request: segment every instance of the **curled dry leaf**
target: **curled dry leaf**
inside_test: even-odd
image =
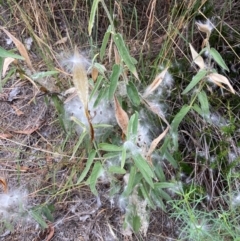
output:
[[[143,96],[146,97],[150,94],[160,85],[164,78],[166,73],[167,73],[168,67],[164,69],[161,73],[156,76],[154,80],[147,88]]]
[[[235,93],[235,91],[229,81],[226,77],[217,73],[212,73],[208,75],[208,77],[211,81],[220,86],[223,87],[220,83],[226,84],[229,88],[231,93],[232,92],[234,95]]]
[[[189,44],[193,60],[196,65],[199,65],[197,66],[201,69],[204,69],[205,65],[203,58],[198,54],[191,44]]]
[[[4,62],[2,72],[2,77],[5,77],[6,73],[7,70],[9,66],[15,59],[11,57],[8,57],[4,59]]]
[[[0,29],[4,31],[7,35],[14,43],[22,57],[24,57],[27,64],[30,69],[33,70],[32,64],[29,57],[28,52],[25,47],[23,43],[22,43],[9,32],[4,28],[0,26]]]
[[[116,97],[114,96],[115,112],[116,119],[118,124],[122,130],[122,131],[126,136],[128,124],[129,120],[129,118],[126,112],[123,110]]]
[[[196,24],[199,30],[202,32],[206,33],[208,39],[210,36],[211,32],[213,28],[213,24],[211,23],[209,19],[204,23],[200,22],[196,22]]]
[[[4,192],[5,193],[9,192],[8,191],[8,188],[6,179],[2,177],[0,177],[0,184],[2,184]]]
[[[155,149],[160,141],[164,138],[168,131],[170,127],[171,126],[168,126],[165,131],[158,136],[158,137],[153,140],[151,144],[147,154],[147,158],[150,159],[152,153]]]

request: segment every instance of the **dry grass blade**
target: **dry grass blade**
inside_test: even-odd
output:
[[[22,57],[24,57],[26,62],[28,66],[32,71],[34,70],[27,51],[24,45],[16,38],[9,32],[4,28],[0,26],[0,29],[4,31],[7,35],[14,43]]]
[[[126,112],[123,110],[116,97],[114,96],[115,112],[116,119],[118,124],[122,130],[122,131],[126,136],[128,124],[129,120],[129,118]]]
[[[159,142],[164,138],[168,131],[170,127],[169,125],[164,132],[160,134],[157,138],[153,140],[151,144],[147,154],[147,158],[150,159],[152,153],[156,148]]]
[[[55,46],[61,44],[63,44],[67,42],[68,38],[69,37],[64,37],[62,38],[52,45]]]
[[[229,81],[225,76],[215,73],[211,73],[213,74],[209,74],[208,76],[211,81],[218,85],[221,83],[222,83],[226,84],[229,88],[231,93],[235,94],[235,91]]]
[[[153,82],[148,86],[143,96],[146,97],[150,94],[160,85],[164,78],[166,73],[167,73],[168,67],[164,69],[161,73],[157,75]]]
[[[189,44],[193,60],[196,65],[198,65],[199,68],[202,69],[205,67],[205,64],[203,59],[195,50],[191,44]]]
[[[8,57],[4,59],[4,62],[2,72],[2,77],[5,77],[6,73],[7,70],[9,66],[15,59],[11,57]]]

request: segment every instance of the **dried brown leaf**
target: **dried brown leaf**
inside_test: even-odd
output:
[[[114,50],[115,62],[116,64],[120,64],[121,63],[121,59],[119,55],[118,51],[115,45],[114,46]]]
[[[166,73],[167,73],[168,67],[164,69],[161,73],[156,76],[154,80],[147,88],[143,96],[146,97],[150,94],[160,85],[164,78]]]
[[[8,188],[6,179],[2,177],[0,177],[0,184],[2,184],[4,192],[5,193],[9,192],[8,191]]]
[[[235,91],[229,81],[226,77],[217,73],[212,73],[208,75],[209,79],[213,82],[218,85],[221,85],[220,83],[226,84],[229,88],[231,93],[232,92],[234,95],[235,93]],[[224,86],[220,86],[222,87]]]
[[[8,57],[4,59],[4,62],[2,72],[2,77],[5,77],[6,73],[7,70],[9,66],[15,59],[10,57]]]
[[[201,69],[204,69],[205,65],[203,58],[198,54],[191,44],[189,44],[193,60],[196,65],[199,65],[197,66]]]
[[[122,131],[126,136],[128,124],[129,120],[129,118],[126,112],[123,110],[116,97],[114,96],[115,112],[116,119],[118,124],[122,130]]]
[[[97,68],[93,67],[92,70],[91,75],[94,82],[97,80],[98,76],[99,73]]]
[[[29,57],[28,52],[25,47],[23,43],[22,43],[16,38],[8,31],[4,28],[0,26],[0,29],[4,31],[6,34],[14,43],[22,57],[24,57],[27,64],[30,69],[33,70],[32,64]]]
[[[164,138],[168,131],[170,127],[171,126],[168,126],[165,131],[158,136],[158,137],[153,140],[148,151],[147,156],[149,159],[152,153],[156,148],[159,142]]]

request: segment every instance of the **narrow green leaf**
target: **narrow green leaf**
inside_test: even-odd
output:
[[[212,48],[210,50],[210,54],[219,66],[228,71],[229,73],[229,69],[225,63],[225,62],[220,54],[216,49]]]
[[[133,105],[138,106],[139,106],[140,102],[140,98],[138,94],[138,92],[135,86],[132,82],[129,82],[127,86],[127,93],[129,98],[133,104]]]
[[[107,44],[109,40],[111,30],[111,26],[109,26],[107,30],[104,35],[104,36],[100,50],[100,58],[101,62],[103,59],[104,54],[105,56],[106,48]]]
[[[134,187],[134,182],[136,173],[136,169],[133,165],[130,170],[130,174],[129,175],[127,184],[127,188],[124,190],[123,195],[126,196],[126,197],[130,195]]]
[[[153,174],[152,170],[147,162],[141,155],[142,154],[137,154],[133,156],[134,162],[136,166],[139,170],[142,173],[143,177],[149,185],[153,188],[154,188],[154,186],[152,178],[154,177],[154,172]]]
[[[49,208],[47,207],[49,206],[43,206],[42,208],[42,212],[44,216],[45,216],[48,221],[53,222],[54,222],[54,219],[52,214]]]
[[[155,206],[149,195],[150,193],[150,191],[142,184],[141,186],[140,184],[140,189],[144,198],[147,202],[149,206],[153,209],[155,209]]]
[[[121,34],[117,33],[118,34],[114,34],[113,39],[114,37],[114,41],[118,49],[120,55],[122,59],[125,63],[132,74],[138,79],[139,79],[138,76],[134,62],[128,51],[124,41]]]
[[[167,149],[164,154],[165,157],[174,168],[177,168],[178,166],[177,162],[176,161],[169,152]]]
[[[210,115],[209,104],[207,96],[205,92],[206,91],[202,91],[198,93],[198,99],[201,105],[202,113],[203,111],[203,116],[205,119],[209,119]]]
[[[44,229],[48,228],[48,226],[44,220],[41,215],[42,214],[38,212],[40,211],[35,210],[31,210],[30,213],[30,214],[37,223]]]
[[[134,215],[132,219],[132,227],[135,233],[136,232],[137,234],[137,231],[138,233],[141,227],[141,221],[139,216],[138,215]]]
[[[103,169],[102,164],[98,161],[97,161],[94,166],[90,176],[89,181],[90,188],[93,194],[97,196],[98,194],[96,188],[97,179],[100,177],[103,171]]]
[[[154,187],[157,188],[162,188],[160,189],[165,188],[172,188],[176,187],[176,184],[169,182],[157,182],[159,183],[154,183]]]
[[[88,159],[86,165],[79,178],[77,182],[77,184],[81,183],[84,179],[89,171],[92,164],[94,160],[96,153],[95,149],[94,151],[93,149],[89,154]]]
[[[98,106],[98,105],[105,96],[107,96],[108,92],[106,88],[102,88],[98,94],[98,96],[94,103],[94,107],[93,105],[94,108]]]
[[[181,109],[175,116],[171,124],[172,130],[172,132],[177,132],[179,125],[180,124],[182,120],[189,111],[191,107],[186,105],[184,105]]]
[[[93,26],[94,26],[96,12],[98,7],[98,3],[102,0],[94,0],[92,4],[92,8],[91,9],[89,22],[88,29],[89,36],[91,35]]]
[[[138,123],[138,112],[135,112],[131,117],[128,124],[127,133],[126,138],[127,136],[127,140],[135,141],[136,137],[137,137]]]
[[[103,76],[99,75],[101,76],[98,76],[96,83],[95,82],[94,87],[90,95],[89,99],[92,100],[90,99],[94,96],[98,89],[103,79]]]
[[[73,159],[76,153],[82,142],[84,138],[87,134],[87,131],[86,130],[82,132],[77,143],[76,144],[73,149],[73,153],[72,154],[71,159]]]
[[[123,147],[121,159],[121,168],[124,168],[126,159],[126,149]]]
[[[200,80],[201,80],[206,76],[207,72],[205,69],[200,70],[195,76],[194,76],[189,84],[182,93],[182,94],[186,94],[187,93],[198,84]]]
[[[0,57],[6,58],[7,57],[11,57],[17,59],[24,60],[24,57],[21,56],[13,53],[4,49],[1,47],[0,48]]]
[[[113,65],[113,70],[111,75],[110,78],[110,82],[109,93],[109,97],[108,95],[109,100],[112,100],[115,92],[117,88],[118,81],[121,73],[121,66],[116,64]]]
[[[116,152],[118,152],[122,151],[123,147],[121,146],[117,146],[112,144],[104,143],[100,143],[98,147],[99,147],[99,150],[114,152],[118,151]]]
[[[39,72],[32,75],[31,77],[33,80],[46,77],[49,76],[59,73],[58,71],[46,71],[44,72]]]
[[[151,193],[151,196],[154,203],[160,208],[164,211],[167,212],[166,208],[162,200],[161,196],[160,196],[158,191],[157,189],[153,189]]]
[[[163,169],[161,165],[162,164],[153,165],[155,166],[155,173],[157,177],[160,181],[165,181],[166,179],[165,175],[163,171]]]
[[[116,166],[110,166],[112,167],[108,167],[110,168],[108,169],[110,173],[123,174],[127,173],[126,172],[126,170],[121,168],[122,167]]]
[[[197,105],[196,103],[192,106],[192,110],[193,109],[201,116],[203,116],[203,112],[199,105]]]

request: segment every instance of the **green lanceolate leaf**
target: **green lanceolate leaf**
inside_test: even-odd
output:
[[[155,206],[149,195],[150,193],[149,189],[145,186],[147,185],[142,185],[144,184],[140,185],[140,189],[144,198],[147,202],[149,206],[153,209],[155,209]]]
[[[182,93],[182,94],[186,94],[187,93],[199,83],[199,81],[200,81],[207,75],[207,71],[203,69],[204,70],[201,70],[194,76],[189,84]]]
[[[127,86],[127,92],[128,96],[133,104],[133,105],[138,106],[140,103],[140,98],[138,94],[138,92],[135,86],[132,82],[129,82]]]
[[[134,182],[136,174],[136,169],[133,165],[130,170],[130,172],[127,182],[127,187],[123,193],[123,195],[127,197],[128,196],[130,195],[133,190],[134,186]]]
[[[30,77],[33,79],[33,80],[46,77],[49,76],[59,73],[58,71],[47,71],[43,72],[40,72],[36,73]]]
[[[107,151],[111,152],[122,151],[123,147],[121,146],[117,146],[112,144],[104,143],[100,143],[98,147],[99,147],[99,150]]]
[[[103,60],[103,56],[105,55],[106,49],[107,44],[109,40],[111,30],[111,26],[110,25],[105,33],[102,43],[100,50],[100,60]]]
[[[138,125],[138,112],[134,112],[136,113],[132,115],[129,121],[127,131],[127,140],[129,140],[134,141],[137,135]]]
[[[225,62],[220,54],[216,49],[212,48],[211,47],[210,52],[211,55],[218,65],[229,72],[229,69],[225,63]]]
[[[136,231],[136,233],[139,232],[141,225],[141,221],[139,216],[137,215],[136,215],[132,217],[132,227],[135,233]]]
[[[93,26],[94,26],[96,12],[98,7],[98,3],[102,0],[94,0],[92,4],[92,6],[90,16],[88,28],[88,32],[90,36],[91,35]]]
[[[179,125],[185,116],[189,111],[191,107],[186,105],[184,105],[181,109],[175,116],[171,124],[172,132],[177,132]]]
[[[207,119],[208,119],[210,115],[209,104],[207,96],[205,92],[206,91],[202,91],[198,93],[198,99],[201,105],[201,108],[203,113],[203,117]]]
[[[141,155],[142,154],[137,154],[133,156],[134,162],[136,166],[139,170],[142,173],[143,177],[149,185],[153,188],[154,188],[153,180],[152,180],[154,176],[154,174],[152,170],[147,162]]]
[[[114,41],[118,49],[120,55],[122,59],[127,66],[131,73],[138,79],[139,79],[138,76],[135,65],[134,64],[135,62],[130,55],[129,51],[128,51],[124,41],[121,34],[117,33],[119,34],[114,34],[113,39],[114,37]]]
[[[116,64],[113,65],[113,70],[111,75],[110,78],[109,96],[108,96],[110,101],[111,99],[112,101],[115,92],[117,88],[118,81],[121,73],[121,66]]]
[[[169,152],[167,149],[164,154],[164,155],[170,164],[175,168],[179,167],[178,166],[178,165],[176,161],[173,157]]]
[[[47,223],[46,223],[42,217],[42,215],[40,211],[36,210],[32,210],[31,209],[30,214],[37,223],[43,228],[44,228],[44,229],[48,227]]]
[[[77,182],[77,184],[81,183],[84,179],[89,171],[92,164],[94,160],[96,153],[96,151],[94,150],[92,150],[89,155],[86,165]]]
[[[97,179],[100,177],[103,171],[103,169],[102,164],[98,161],[97,161],[94,166],[88,181],[89,181],[90,188],[93,194],[97,196],[98,194],[96,188]]]
[[[109,172],[119,174],[125,174],[126,172],[126,170],[121,168],[122,167],[116,166],[111,166],[110,168],[109,166],[109,170],[108,168]]]
[[[7,57],[11,57],[17,59],[24,60],[24,57],[21,56],[13,53],[4,49],[0,47],[0,57],[6,58]]]

